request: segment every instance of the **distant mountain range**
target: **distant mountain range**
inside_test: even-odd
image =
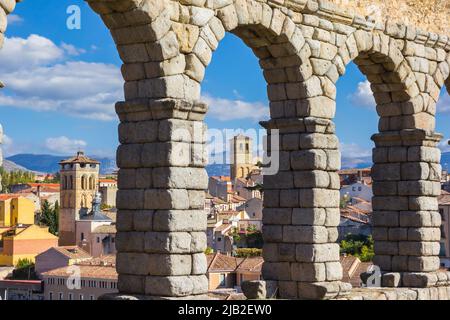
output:
[[[6,158],[4,162],[4,166],[8,171],[13,170],[25,170],[38,172],[51,173],[59,171],[59,161],[69,158],[71,156],[40,155],[28,154],[18,154],[13,156]],[[372,160],[370,156],[368,157],[352,158],[342,157],[342,169],[355,168],[363,168],[372,166]],[[100,171],[101,174],[107,174],[117,170],[116,163],[114,158],[90,156],[93,158],[101,162]],[[211,164],[206,167],[209,176],[230,175],[230,171],[229,164]],[[450,171],[450,152],[442,153],[441,163],[444,170]]]
[[[10,161],[16,165],[26,168],[30,171],[34,171],[48,173],[54,173],[59,171],[60,167],[58,163],[62,160],[70,158],[72,156],[59,156],[43,154],[44,155],[30,154],[18,154],[6,158],[6,161]],[[94,159],[98,160],[100,163],[100,174],[106,174],[111,173],[117,169],[115,159],[111,158],[90,156]]]

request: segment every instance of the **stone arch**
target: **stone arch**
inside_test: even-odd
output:
[[[359,29],[349,34],[343,45],[339,48],[336,56],[333,60],[333,68],[337,69],[340,75],[344,74],[346,65],[352,61],[357,65],[359,69],[367,78],[370,83],[377,107],[377,112],[380,117],[379,132],[422,128],[426,130],[434,130],[434,110],[429,96],[420,89],[415,74],[411,68],[410,64],[403,54],[395,39],[391,38],[382,31],[365,31]]]
[[[402,44],[382,31],[371,31],[357,30],[350,34],[344,44],[338,49],[338,53],[333,62],[341,76],[345,71],[345,66],[352,60],[367,78],[371,85],[380,118],[379,133],[371,137],[374,142],[372,175],[374,196],[372,200],[373,209],[372,220],[375,256],[373,261],[383,272],[394,273],[400,279],[396,286],[418,285],[410,278],[418,272],[435,272],[439,267],[439,238],[435,235],[427,238],[421,236],[411,237],[409,233],[417,231],[415,217],[425,214],[436,217],[437,203],[436,198],[441,192],[436,174],[428,174],[428,169],[439,174],[439,150],[435,147],[441,136],[434,133],[436,104],[439,94],[440,70],[446,70],[445,65],[437,66],[434,76],[431,68],[420,65],[421,58],[416,56],[420,45],[406,41]],[[437,218],[433,222],[422,226],[427,232],[436,233],[441,221]],[[419,245],[429,249],[423,250],[412,248]],[[419,164],[425,167],[426,173],[419,168]],[[428,190],[416,187],[428,185]]]

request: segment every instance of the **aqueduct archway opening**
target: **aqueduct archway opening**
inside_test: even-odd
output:
[[[117,267],[119,278],[119,291],[123,294],[152,297],[202,297],[207,291],[205,248],[206,217],[203,211],[204,191],[207,187],[205,141],[203,120],[208,107],[199,101],[201,81],[214,51],[227,31],[236,34],[251,48],[259,59],[268,85],[271,119],[264,123],[270,137],[273,128],[279,131],[279,149],[279,165],[279,171],[264,178],[264,279],[276,281],[280,298],[314,298],[335,297],[349,292],[350,286],[343,282],[336,228],[339,222],[339,183],[340,155],[333,120],[336,108],[336,83],[350,61],[354,61],[370,81],[380,118],[379,132],[373,136],[376,147],[373,154],[375,263],[386,273],[382,283],[390,286],[427,287],[447,284],[437,272],[439,265],[440,218],[437,209],[440,171],[438,143],[441,137],[434,132],[435,108],[440,89],[449,75],[449,38],[392,22],[380,24],[343,10],[329,3],[302,0],[292,1],[217,0],[211,1],[127,0],[92,0],[88,3],[101,17],[111,32],[123,63],[122,71],[125,82],[125,101],[115,104],[120,119],[117,161],[119,168]],[[14,7],[14,1],[3,0],[0,4],[9,13]]]

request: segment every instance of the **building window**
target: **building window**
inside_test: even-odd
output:
[[[84,300],[84,298],[83,294],[80,294],[79,296],[79,300]]]
[[[63,300],[64,295],[63,294],[61,291],[59,294],[59,300]]]
[[[68,300],[73,300],[73,295],[74,294],[70,293],[68,295]]]
[[[100,243],[100,237],[97,237],[97,243]]]
[[[90,300],[95,300],[95,299],[94,295],[90,295]]]
[[[80,236],[81,237],[81,241],[82,241],[86,238],[84,238],[84,233],[82,232]]]
[[[48,300],[49,298],[49,300],[53,300],[53,292],[49,292]]]

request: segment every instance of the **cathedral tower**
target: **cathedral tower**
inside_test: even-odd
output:
[[[76,156],[60,162],[60,181],[61,185],[60,198],[59,233],[59,245],[63,246],[76,244],[76,221],[79,220],[80,215],[85,214],[92,209],[92,203],[97,191],[98,178],[99,174],[99,162],[89,158],[80,150]]]
[[[231,138],[231,152],[230,156],[231,172],[231,178],[233,182],[237,178],[244,178],[256,167],[253,160],[252,138],[240,134]]]

